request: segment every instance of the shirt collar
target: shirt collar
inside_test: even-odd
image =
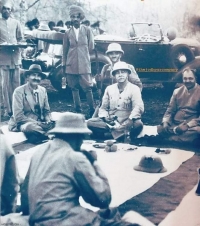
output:
[[[37,92],[38,94],[39,90],[37,87],[37,89],[33,89],[28,83],[29,91],[30,89],[31,93],[35,94]]]

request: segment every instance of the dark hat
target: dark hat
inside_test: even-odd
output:
[[[167,171],[167,169],[163,166],[161,158],[157,156],[143,156],[140,161],[138,165],[134,167],[135,170],[140,171],[151,173],[162,173]]]
[[[68,112],[64,112],[66,113],[62,113],[60,117],[56,122],[56,124],[54,128],[47,133],[52,134],[59,133],[74,134],[89,134],[93,133],[89,130],[85,121],[85,117],[81,114],[79,114]]]
[[[32,64],[29,68],[29,70],[25,71],[24,75],[27,76],[31,74],[32,73],[39,73],[42,79],[45,79],[46,77],[46,76],[42,71],[41,66],[37,64]]]

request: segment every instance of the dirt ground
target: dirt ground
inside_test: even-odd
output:
[[[142,92],[142,96],[144,103],[145,107],[145,111],[142,117],[142,120],[145,125],[158,125],[161,121],[164,113],[168,105],[172,92],[168,92],[161,84],[143,84],[144,87]],[[68,91],[70,90],[64,90],[61,93],[55,90],[51,85],[51,84],[49,80],[45,80],[40,84],[45,87],[46,87],[48,94],[49,102],[52,113],[54,111],[58,112],[73,111],[73,102],[71,92]],[[88,108],[83,94],[81,98],[82,100],[82,105],[83,113],[85,114],[86,118],[89,118],[88,112]],[[94,89],[94,98],[97,106],[99,102],[97,92],[96,93]],[[6,123],[7,118],[2,117],[0,122]]]

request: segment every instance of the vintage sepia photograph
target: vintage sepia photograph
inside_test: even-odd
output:
[[[0,225],[27,226],[115,226],[200,226],[200,37],[200,0],[53,0],[0,0],[0,106],[1,110],[0,125],[0,173],[1,209]]]

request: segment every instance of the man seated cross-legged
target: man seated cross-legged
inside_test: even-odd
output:
[[[88,127],[92,130],[93,134],[96,138],[103,139],[111,132],[112,135],[115,139],[123,137],[126,132],[130,134],[131,141],[135,139],[141,131],[143,127],[143,124],[141,120],[141,116],[144,110],[144,105],[141,96],[140,88],[136,85],[132,84],[128,81],[128,76],[131,72],[131,71],[126,63],[120,61],[115,64],[112,73],[118,83],[111,85],[106,88],[102,101],[101,107],[99,109],[98,118],[92,118],[88,120]]]
[[[172,96],[168,107],[163,117],[162,124],[158,126],[157,130],[159,135],[167,140],[176,142],[181,143],[185,143],[199,145],[200,133],[200,86],[196,82],[195,71],[191,70],[190,68],[186,68],[183,72],[182,76],[183,82],[183,86],[177,89],[175,89]]]

